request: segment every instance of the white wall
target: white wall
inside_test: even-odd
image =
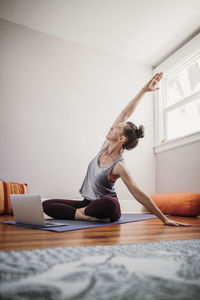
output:
[[[152,75],[152,71],[150,67],[111,55],[104,52],[30,29],[1,19],[0,26],[0,42],[1,46],[0,57],[0,97],[1,101],[0,118],[0,139],[1,143],[0,152],[0,177],[5,180],[28,183],[28,193],[39,193],[43,198],[56,197],[82,199],[78,191],[84,178],[89,161],[95,156],[104,140],[109,127],[121,110],[133,97]],[[125,162],[138,186],[149,195],[155,192],[155,170],[153,148],[153,99],[152,94],[147,94],[140,102],[131,120],[137,125],[144,124],[146,137],[140,140],[138,146],[130,152],[125,152]],[[120,180],[115,186],[120,199],[134,199]],[[139,203],[134,201],[135,208],[141,207]]]
[[[196,142],[191,144],[186,145],[173,149],[162,152],[156,154],[156,193],[168,193],[189,192],[200,193],[200,162],[199,158],[200,148],[200,142]]]

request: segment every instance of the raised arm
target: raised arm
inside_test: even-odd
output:
[[[126,122],[130,116],[131,116],[139,102],[146,92],[158,90],[160,88],[156,87],[156,86],[163,76],[163,73],[158,73],[153,76],[153,77],[138,93],[128,104],[121,112],[113,124],[114,126],[120,123],[121,122]]]
[[[131,116],[139,102],[146,92],[158,90],[159,88],[155,86],[159,83],[159,82],[163,76],[163,75],[162,71],[161,73],[156,73],[151,80],[147,82],[144,86],[138,93],[128,104],[121,112],[117,118],[112,125],[112,127],[114,127],[118,125],[118,124],[122,122],[126,122],[130,116]],[[108,146],[109,145],[109,141],[106,139],[103,144],[101,148],[102,149]]]

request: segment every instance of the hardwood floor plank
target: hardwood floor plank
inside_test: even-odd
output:
[[[112,225],[65,232],[59,233],[34,229],[11,225],[8,225],[0,223],[0,250],[2,251],[35,249],[42,248],[65,247],[90,246],[103,245],[124,244],[146,242],[155,242],[165,240],[179,240],[200,238],[200,217],[174,217],[174,216],[169,219],[180,221],[184,223],[188,223],[192,225],[191,227],[179,227],[165,226],[158,218],[136,222]],[[0,221],[7,220],[13,220],[14,216],[0,216]]]

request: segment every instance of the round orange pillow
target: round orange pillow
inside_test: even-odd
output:
[[[151,196],[151,198],[162,212],[166,214],[174,215],[187,216],[196,216],[200,214],[200,194],[194,193],[165,193],[161,194],[155,194]]]

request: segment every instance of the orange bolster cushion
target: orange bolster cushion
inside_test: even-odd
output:
[[[11,206],[10,194],[26,194],[27,192],[27,184],[22,184],[11,182],[6,182],[2,180],[0,180],[0,215],[13,215],[12,204]]]
[[[196,216],[200,214],[200,194],[194,193],[165,193],[161,194],[155,194],[151,196],[151,198],[162,212],[166,214],[174,215],[187,216]]]

